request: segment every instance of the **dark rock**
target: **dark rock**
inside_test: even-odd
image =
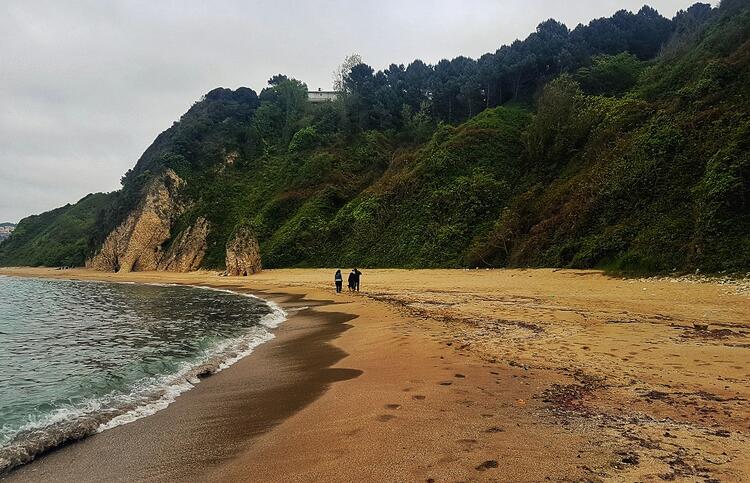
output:
[[[484,471],[489,469],[498,468],[499,464],[496,460],[488,460],[481,463],[478,467],[477,465],[476,470],[480,471]]]

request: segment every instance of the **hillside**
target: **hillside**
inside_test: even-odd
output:
[[[669,20],[647,7],[635,14],[623,11],[572,30],[550,19],[526,39],[475,60],[462,57],[430,66],[419,61],[377,72],[365,64],[352,63],[342,81],[343,93],[336,102],[314,105],[307,101],[305,84],[279,75],[259,95],[249,88],[212,90],[155,141],[123,179],[123,188],[117,193],[90,195],[75,204],[22,220],[13,236],[0,246],[0,265],[83,265],[106,270],[223,268],[231,247],[259,247],[264,266],[339,266],[422,267],[505,266],[601,267],[627,271],[746,271],[750,265],[750,102],[750,8],[742,1],[724,1],[718,9],[699,3]]]
[[[81,266],[85,261],[85,255],[88,251],[88,238],[94,223],[96,211],[107,202],[111,195],[99,194],[90,194],[73,205],[69,204],[51,211],[25,218],[18,224],[10,237],[0,247],[0,259],[4,265],[21,266],[25,265],[36,266]]]

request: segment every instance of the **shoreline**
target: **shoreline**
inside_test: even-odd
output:
[[[112,413],[108,419],[104,420],[94,411],[88,413],[82,409],[73,409],[73,419],[86,420],[93,420],[98,426],[87,424],[83,427],[73,425],[73,420],[61,421],[52,423],[53,427],[44,428],[45,434],[52,430],[56,435],[21,443],[18,455],[26,455],[30,460],[21,463],[11,460],[11,466],[0,468],[0,478],[10,475],[15,470],[61,448],[101,433],[153,415],[165,409],[184,393],[193,389],[203,380],[224,371],[251,354],[261,345],[274,339],[274,330],[287,319],[287,313],[275,302],[263,299],[251,293],[230,290],[202,285],[151,283],[145,282],[63,279],[58,277],[54,280],[87,284],[108,284],[141,285],[157,287],[179,287],[225,293],[238,297],[250,297],[269,307],[269,312],[258,320],[258,324],[267,331],[264,336],[245,334],[238,337],[226,339],[208,352],[205,356],[179,368],[178,372],[162,374],[158,383],[149,381],[150,390],[161,391],[159,394],[135,406],[111,407]],[[15,277],[41,281],[50,278],[32,276],[28,277]],[[0,274],[0,279],[10,275]],[[64,425],[68,425],[69,430],[62,429]]]
[[[270,270],[252,277],[224,278],[208,272],[110,274],[80,270],[22,269],[23,273],[64,278],[149,281],[219,286],[285,300],[294,307],[315,306],[292,314],[298,323],[280,325],[289,343],[276,338],[230,368],[203,381],[168,408],[141,421],[149,422],[137,436],[148,442],[159,439],[165,424],[153,418],[179,423],[203,406],[209,434],[231,411],[223,397],[218,404],[207,404],[212,395],[226,394],[235,379],[249,377],[282,384],[283,392],[260,387],[253,397],[265,397],[271,407],[300,400],[300,392],[290,387],[318,387],[317,391],[269,427],[258,428],[259,420],[249,417],[231,426],[240,437],[207,439],[184,428],[171,430],[170,447],[150,447],[161,456],[150,461],[147,480],[198,478],[207,481],[326,481],[583,480],[702,480],[741,481],[750,478],[750,296],[718,283],[697,284],[674,280],[618,280],[593,271],[511,270],[484,271],[438,270],[365,270],[362,294],[333,294],[330,270],[304,269]],[[72,458],[61,456],[68,448],[50,454],[55,463],[27,464],[28,480],[40,481],[41,464],[56,471],[72,463],[79,469],[68,474],[81,481],[94,474],[82,462],[108,446],[112,454],[136,458],[127,437],[113,437],[106,442],[95,437],[70,447],[90,446]],[[197,449],[215,455],[198,465],[184,457]],[[320,348],[315,368],[300,347]],[[291,386],[277,379],[288,368],[299,377]]]
[[[299,296],[280,293],[256,293],[228,284],[197,285],[176,282],[180,285],[229,291],[242,295],[251,295],[284,308],[287,318],[272,331],[274,338],[261,344],[230,366],[203,379],[189,390],[182,393],[166,407],[148,416],[134,420],[59,446],[1,476],[2,481],[91,481],[116,480],[123,475],[135,480],[152,480],[189,481],[234,457],[257,435],[267,431],[302,408],[322,393],[333,382],[357,376],[357,370],[330,369],[330,365],[346,355],[329,345],[329,341],[348,328],[349,314],[332,312],[324,317],[314,311],[316,307],[327,305],[330,301],[304,300]],[[33,277],[125,283],[159,284],[155,282],[123,280],[106,280],[34,274]],[[179,454],[171,464],[164,465],[164,451]],[[144,440],[141,436],[144,432],[153,436],[162,433],[162,438],[151,438],[147,447],[143,447]],[[188,435],[213,443],[204,447],[188,440]],[[122,461],[120,453],[128,454],[130,458]],[[182,424],[180,420],[190,420],[190,424]],[[100,466],[100,461],[107,461],[106,467]],[[26,276],[0,272],[5,275]],[[231,401],[221,401],[230,396]]]

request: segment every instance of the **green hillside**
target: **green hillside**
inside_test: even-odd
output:
[[[98,211],[109,203],[112,195],[99,193],[88,195],[73,205],[69,204],[59,208],[23,219],[9,238],[0,245],[0,259],[5,266],[76,266],[83,265],[86,253],[90,252],[89,237],[95,223]]]
[[[0,265],[80,265],[137,204],[148,181],[170,167],[186,182],[179,195],[187,208],[172,228],[173,238],[202,216],[211,224],[204,267],[223,268],[226,242],[239,228],[248,227],[257,235],[266,267],[311,266],[445,267],[504,266],[597,267],[627,271],[748,271],[750,262],[750,9],[744,1],[724,1],[718,9],[699,3],[669,20],[647,7],[635,14],[623,11],[572,30],[550,19],[528,37],[475,60],[463,57],[430,65],[417,61],[378,72],[354,59],[341,80],[342,94],[336,102],[314,105],[307,101],[305,84],[278,74],[259,95],[249,88],[212,90],[155,141],[123,179],[123,190],[106,195],[90,195],[76,204],[22,220],[11,238],[0,246]]]
[[[634,87],[620,97],[586,97],[571,78],[560,78],[545,88],[534,124],[542,123],[546,114],[551,120],[573,105],[562,132],[547,127],[532,137],[540,144],[529,146],[530,160],[542,168],[553,167],[544,181],[517,197],[487,237],[476,246],[469,258],[495,264],[586,267],[599,266],[623,270],[661,271],[702,269],[708,271],[748,271],[750,265],[750,64],[750,13],[745,6],[739,12],[719,18],[676,57],[664,59],[645,69]]]

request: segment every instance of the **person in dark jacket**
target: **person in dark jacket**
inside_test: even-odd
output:
[[[355,289],[358,293],[359,292],[360,284],[360,278],[362,274],[358,269],[354,268],[355,280],[354,278],[355,284]]]
[[[354,291],[356,282],[356,278],[355,269],[350,272],[348,276],[348,285],[349,291]]]
[[[336,293],[341,293],[342,290],[343,280],[342,274],[340,269],[338,269],[335,274],[334,278],[336,290]]]

